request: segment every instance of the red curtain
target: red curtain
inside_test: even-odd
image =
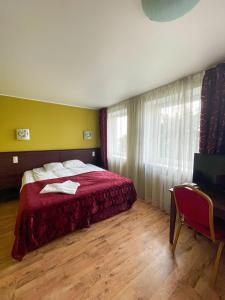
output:
[[[200,153],[217,154],[225,154],[225,63],[222,63],[211,69],[206,71],[203,81],[201,101],[201,109],[200,132]]]
[[[100,109],[99,115],[100,133],[101,157],[102,164],[103,168],[108,169],[107,151],[107,108],[104,108]]]

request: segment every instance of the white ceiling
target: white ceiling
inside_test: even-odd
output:
[[[71,105],[98,108],[109,105],[167,83],[184,76],[206,68],[225,59],[225,0],[202,0],[192,11],[176,21],[163,23],[156,23],[149,20],[144,14],[141,4],[141,0],[6,0],[0,0],[0,94],[57,102]]]

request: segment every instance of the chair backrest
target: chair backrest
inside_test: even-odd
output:
[[[208,228],[210,232],[210,236],[213,241],[215,241],[214,223],[213,218],[213,203],[210,197],[198,189],[192,187],[187,185],[181,185],[179,186],[175,186],[173,191],[177,209],[178,213],[193,224],[200,225]],[[197,229],[197,227],[193,229]]]

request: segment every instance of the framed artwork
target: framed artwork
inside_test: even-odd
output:
[[[84,140],[88,140],[92,139],[92,131],[85,131],[84,130],[83,135]]]
[[[29,129],[16,129],[16,136],[17,140],[30,140],[30,134]]]

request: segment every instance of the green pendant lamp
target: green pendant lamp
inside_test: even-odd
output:
[[[146,15],[150,20],[160,22],[166,22],[171,21],[183,16],[184,15],[190,11],[200,0],[142,0],[142,3],[143,9]]]

